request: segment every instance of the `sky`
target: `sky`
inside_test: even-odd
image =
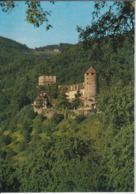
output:
[[[49,45],[54,44],[65,43],[69,43],[76,44],[78,41],[78,36],[79,34],[76,29],[78,25],[79,26],[83,28],[92,23],[91,22],[92,18],[91,14],[93,10],[94,2],[86,1],[64,1],[57,1],[53,4],[49,2],[44,1],[42,4],[46,11],[51,11],[51,16],[48,16],[49,22],[53,27],[48,31],[46,31],[46,26],[44,23],[41,27],[37,28],[30,24],[25,21],[26,14],[25,12],[27,7],[24,2],[17,2],[18,5],[10,14],[6,13],[0,11],[0,36],[6,37],[26,45],[30,48],[32,48]]]

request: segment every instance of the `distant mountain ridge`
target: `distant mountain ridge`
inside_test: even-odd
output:
[[[56,44],[52,45],[49,45],[41,47],[37,47],[34,49],[29,48],[27,45],[23,44],[11,39],[4,37],[0,36],[0,49],[17,49],[17,50],[30,52],[34,51],[38,52],[36,51],[43,51],[45,52],[41,54],[43,54],[47,52],[48,54],[48,51],[52,51],[57,50],[62,51],[62,50],[70,48],[71,46],[75,46],[73,44],[65,43]],[[55,54],[51,52],[50,55],[53,54],[53,55]]]
[[[11,39],[0,36],[0,49],[6,48],[7,49],[11,49],[11,48],[19,50],[27,51],[30,49],[24,44],[22,44],[14,40],[11,40]]]
[[[48,45],[46,46],[33,49],[28,47],[27,45],[23,44],[11,39],[4,37],[0,36],[0,46],[1,52],[9,53],[10,55],[11,51],[10,53],[11,49],[13,54],[13,51],[15,55],[16,54],[18,53],[20,56],[21,52],[23,54],[28,54],[43,57],[51,57],[59,54],[62,50],[67,49],[68,49],[73,46],[74,46],[74,45],[67,43],[61,43],[57,45],[56,44],[54,45]]]
[[[58,49],[59,51],[63,51],[62,50],[70,48],[72,46],[74,46],[74,44],[65,43],[61,43],[59,44],[49,45],[42,47],[35,48],[35,50],[40,51],[45,51],[47,48],[47,50],[51,50]]]

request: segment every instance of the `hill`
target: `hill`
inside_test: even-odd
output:
[[[116,52],[111,51],[111,45],[109,37],[103,38],[103,44],[90,46],[87,49],[82,42],[63,50],[55,56],[52,52],[49,56],[45,51],[39,50],[32,50],[21,44],[11,40],[1,37],[0,52],[0,118],[0,149],[1,157],[0,190],[4,192],[70,192],[125,191],[133,191],[134,189],[134,101],[134,37],[132,33],[128,35],[122,35],[124,39],[124,44],[118,48]],[[98,79],[99,91],[96,98],[101,114],[95,114],[87,118],[83,115],[79,115],[74,120],[68,117],[71,113],[69,109],[64,108],[62,114],[54,114],[52,118],[48,119],[42,115],[35,114],[31,105],[38,94],[36,88],[39,75],[57,75],[57,84],[71,84],[83,82],[84,72],[92,65],[98,73]],[[53,86],[50,91],[50,95],[55,94],[55,99],[60,99],[60,91],[56,92]],[[52,46],[47,49],[54,49]]]
[[[22,44],[10,39],[3,37],[0,36],[0,41],[1,45],[0,43],[0,49],[14,49],[22,51],[29,51],[29,48],[27,46]]]
[[[130,38],[127,35],[123,47],[118,49],[118,53],[111,53],[109,58],[107,47],[110,46],[106,39],[107,44],[106,42],[102,48],[103,52],[100,56],[96,58],[96,54],[94,55],[91,48],[87,50],[85,50],[82,43],[79,43],[65,50],[65,49],[58,55],[54,56],[52,55],[48,56],[44,53],[37,55],[32,50],[21,44],[11,40],[1,37],[0,63],[0,73],[1,77],[0,84],[0,90],[4,93],[1,93],[1,110],[5,112],[2,113],[2,118],[6,118],[4,114],[8,115],[13,114],[14,109],[19,110],[25,105],[32,103],[37,94],[36,93],[36,88],[38,76],[43,75],[56,75],[57,79],[57,84],[71,84],[84,82],[83,81],[84,72],[92,65],[98,73],[98,80],[99,90],[104,90],[112,85],[115,80],[122,80],[125,75],[127,78],[123,81],[127,84],[134,79],[134,62],[133,58],[134,54],[133,40],[133,36],[131,34]],[[17,108],[14,103],[19,107]],[[8,108],[11,106],[13,108]]]
[[[35,49],[31,49],[26,46],[26,45],[19,43],[16,41],[3,37],[0,36],[0,44],[1,42],[0,46],[1,52],[3,51],[10,54],[10,53],[16,55],[16,54],[19,55],[22,53],[23,53],[23,55],[27,53],[27,57],[29,55],[36,55],[40,57],[49,57],[57,55],[58,53],[53,50],[52,48],[51,50],[49,45],[48,47],[47,45],[47,49],[43,49],[46,48],[46,47],[42,47]],[[66,45],[62,46],[58,46],[61,48],[62,51],[63,46],[65,49]],[[51,48],[54,46],[52,44]]]
[[[59,51],[63,51],[62,50],[70,48],[70,47],[74,45],[72,44],[65,43],[61,43],[57,45],[48,45],[44,47],[35,48],[35,50],[40,51],[52,50],[53,52],[54,49],[58,49]]]

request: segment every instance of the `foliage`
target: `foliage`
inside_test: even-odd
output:
[[[35,1],[37,2],[26,1],[25,3],[28,7],[26,13],[27,14],[26,19],[28,23],[32,24],[36,27],[38,27],[44,23],[46,23],[46,30],[48,30],[52,27],[49,23],[48,25],[48,20],[47,16],[50,16],[50,12],[43,9],[41,5],[41,2]],[[0,7],[3,12],[7,12],[10,13],[17,5],[15,1],[11,1],[13,2],[4,2],[0,3]]]
[[[80,98],[81,94],[79,90],[78,90],[76,95],[75,93],[75,98],[72,102],[71,104],[71,108],[77,109],[78,107],[83,105],[83,104]]]
[[[105,122],[107,124],[109,123],[113,123],[113,126],[117,126],[120,128],[125,123],[129,123],[133,122],[134,118],[134,93],[133,89],[134,85],[133,82],[130,82],[129,85],[125,86],[124,87],[122,82],[118,82],[117,84],[112,86],[109,90],[104,92],[102,91],[101,91],[99,99],[99,101],[98,101],[100,105],[99,106],[100,109],[103,113],[104,120],[102,121]]]
[[[51,120],[53,120],[51,121],[57,124],[60,122],[62,122],[60,121],[64,119],[64,115],[62,114],[53,113],[55,114],[53,115]]]
[[[69,108],[70,106],[70,104],[67,98],[66,91],[66,90],[65,86],[62,86],[59,90],[58,99],[57,97],[56,105],[56,109],[60,110],[64,110]]]
[[[128,31],[126,34],[120,34],[124,44],[115,46],[118,52],[114,53],[111,38],[108,36],[96,39],[91,45],[88,40],[89,47],[85,51],[82,42],[63,50],[59,55],[53,56],[47,54],[39,51],[38,55],[32,50],[14,41],[0,37],[0,74],[1,78],[0,83],[0,107],[1,111],[0,116],[0,157],[1,166],[0,179],[1,184],[0,189],[4,192],[73,192],[120,191],[128,191],[132,192],[134,188],[134,115],[134,51],[133,32]],[[65,87],[61,87],[57,92],[57,85],[47,88],[39,88],[41,92],[47,90],[49,100],[56,103],[57,112],[60,109],[61,114],[54,114],[52,118],[48,119],[42,115],[36,115],[31,105],[37,96],[36,90],[38,76],[51,74],[57,76],[57,83],[63,85],[83,82],[83,74],[90,66],[92,63],[98,74],[98,79],[99,93],[96,98],[99,109],[99,114],[95,114],[86,119],[82,114],[78,116],[74,119],[66,118],[66,113],[70,110],[70,105],[67,98]],[[122,12],[130,2],[115,2],[115,5],[122,6]],[[80,95],[78,95],[76,105],[78,108],[79,104]],[[102,2],[97,4],[102,5]],[[39,4],[35,3],[35,6]]]
[[[49,86],[45,88],[45,92],[46,90],[50,101],[57,98],[58,94],[58,88],[56,84],[51,84],[53,85],[49,85]]]
[[[76,120],[77,123],[79,123],[83,121],[86,117],[85,116],[81,114],[81,115],[76,116],[75,120]]]
[[[134,127],[133,123],[134,119],[134,103],[133,101],[134,97],[133,86],[133,82],[130,82],[126,87],[126,84],[120,81],[115,84],[107,91],[100,93],[99,98],[99,104],[102,111],[102,115],[101,116],[102,120],[102,124],[98,131],[97,138],[98,143],[97,147],[99,154],[101,157],[99,173],[101,185],[101,191],[125,191],[123,192],[129,191],[133,191],[134,187],[133,177],[134,169],[134,146],[133,142],[134,134]]]
[[[117,48],[122,46],[122,45],[124,41],[124,36],[121,35],[124,34],[128,34],[128,32],[130,32],[134,33],[134,7],[132,3],[130,2],[125,2],[119,1],[121,2],[115,2],[110,5],[107,4],[107,2],[96,2],[95,5],[95,10],[93,13],[93,18],[91,26],[87,26],[85,30],[82,29],[78,27],[78,31],[80,32],[80,38],[84,40],[85,44],[94,44],[95,42],[100,45],[101,43],[102,45],[103,37],[108,37],[111,41],[111,45],[110,45],[114,51],[117,51]],[[100,10],[106,6],[108,7],[108,11],[107,11],[103,14],[100,17]],[[94,20],[96,16],[97,20]]]
[[[48,45],[44,47],[35,48],[35,50],[42,51],[47,50],[45,49],[50,50],[58,49],[60,51],[64,51],[62,50],[67,49],[73,46],[72,44],[65,43],[61,43],[57,45]]]

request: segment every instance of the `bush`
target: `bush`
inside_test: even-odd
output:
[[[82,114],[77,116],[76,117],[75,119],[77,123],[79,123],[83,121],[83,119],[84,121],[86,117]]]
[[[53,121],[51,122],[54,122],[56,124],[60,123],[64,118],[64,115],[62,114],[54,113],[54,114],[51,120]]]

